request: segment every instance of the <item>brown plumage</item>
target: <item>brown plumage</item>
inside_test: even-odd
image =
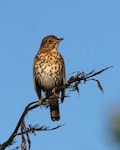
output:
[[[36,56],[35,57],[34,61],[33,70],[34,86],[39,99],[41,99],[41,91],[43,91],[46,95],[50,93],[53,89],[54,88],[61,85],[64,85],[66,81],[65,76],[65,69],[64,60],[60,53],[58,51],[58,45],[61,40],[63,40],[63,38],[58,38],[55,36],[51,35],[46,37],[42,40],[42,41],[41,45]],[[58,121],[60,118],[59,106],[58,102],[58,98],[60,94],[60,93],[55,94],[53,95],[48,99],[50,107],[51,119],[54,121]],[[61,91],[61,101],[63,102],[65,94],[65,90]]]

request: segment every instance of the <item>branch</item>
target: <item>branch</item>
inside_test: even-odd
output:
[[[47,131],[54,130],[64,125],[62,125],[56,126],[58,127],[50,128],[45,126],[41,126],[41,127],[29,125],[29,127],[26,127],[25,122],[25,117],[29,111],[30,111],[42,105],[44,106],[48,106],[48,104],[47,100],[50,96],[54,94],[52,91],[51,93],[44,98],[40,99],[42,100],[32,102],[27,105],[24,110],[17,124],[15,129],[11,135],[8,139],[7,141],[0,145],[0,150],[5,150],[5,148],[13,144],[15,136],[21,135],[22,139],[21,149],[23,150],[26,149],[26,140],[24,136],[25,135],[27,136],[27,140],[29,148],[27,149],[31,150],[30,149],[31,142],[29,137],[29,133],[34,133],[34,135],[36,131]],[[83,72],[74,72],[73,74],[77,73],[76,74],[76,75],[70,77],[65,85],[60,86],[55,88],[54,92],[58,93],[59,92],[65,89],[72,88],[73,91],[75,91],[75,90],[79,92],[79,88],[78,85],[83,81],[85,84],[88,81],[93,80],[91,81],[96,81],[100,90],[103,92],[103,88],[99,80],[92,78],[93,77],[100,74],[105,71],[112,67],[112,66],[105,68],[97,72],[95,72],[95,70],[92,71],[87,74],[86,74]],[[18,131],[21,127],[21,132],[18,132]]]

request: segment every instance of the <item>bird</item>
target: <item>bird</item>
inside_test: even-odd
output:
[[[39,49],[34,59],[33,70],[33,77],[34,87],[36,92],[39,99],[39,101],[42,97],[42,93],[47,96],[51,93],[55,87],[59,87],[60,86],[65,85],[66,81],[65,65],[64,60],[62,56],[58,51],[58,47],[59,43],[64,39],[62,38],[57,38],[57,37],[53,35],[49,35],[43,38]],[[59,102],[59,98],[61,98],[61,102],[63,102],[65,95],[66,92],[65,89],[58,93],[52,92],[55,94],[51,95],[48,99],[48,102],[50,109],[51,120],[54,121],[59,121],[60,119]]]

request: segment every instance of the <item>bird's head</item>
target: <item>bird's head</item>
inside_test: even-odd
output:
[[[50,36],[47,36],[43,39],[41,44],[40,49],[42,52],[51,51],[49,50],[56,49],[57,50],[59,42],[63,40],[63,38],[57,38],[57,37],[53,35],[48,35]]]

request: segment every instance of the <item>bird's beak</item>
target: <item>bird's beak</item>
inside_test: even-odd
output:
[[[63,38],[58,38],[58,42],[62,41],[63,40],[65,39]]]

